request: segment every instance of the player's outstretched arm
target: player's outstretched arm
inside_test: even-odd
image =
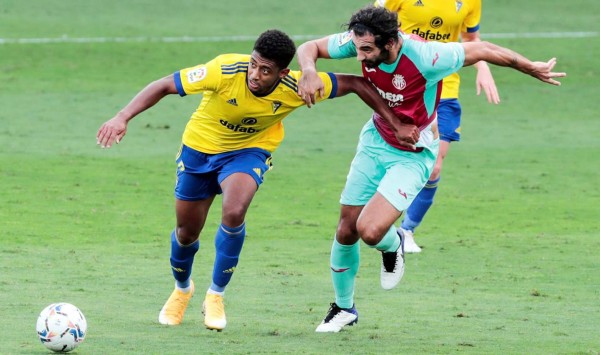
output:
[[[483,42],[468,42],[462,44],[465,50],[465,57],[464,66],[473,65],[479,61],[483,60],[496,65],[510,67],[532,76],[542,81],[550,84],[559,86],[561,83],[553,78],[565,77],[567,73],[561,72],[553,72],[552,70],[556,63],[556,58],[552,58],[547,62],[533,62],[522,55],[511,50],[494,44],[489,42],[481,41]]]
[[[415,144],[419,141],[420,133],[418,127],[411,123],[402,122],[402,118],[397,116],[394,112],[380,96],[372,84],[361,76],[346,74],[339,74],[335,73],[338,86],[336,97],[343,96],[351,92],[355,93],[371,108],[386,120],[394,128],[396,137],[400,145],[415,150]]]
[[[173,73],[171,75],[155,81],[149,84],[143,89],[121,110],[111,119],[102,124],[97,133],[97,144],[104,148],[110,148],[114,142],[119,143],[126,133],[128,122],[140,113],[151,107],[167,95],[177,93],[173,77]]]
[[[297,52],[298,63],[302,74],[298,86],[298,93],[305,102],[308,107],[310,107],[316,103],[316,95],[324,96],[324,85],[317,73],[316,62],[318,58],[330,58],[327,48],[328,41],[328,37],[309,41],[304,43],[298,47]]]

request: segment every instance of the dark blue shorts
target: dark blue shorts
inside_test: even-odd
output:
[[[461,131],[460,125],[461,117],[461,107],[458,99],[441,99],[437,111],[438,128],[440,135],[440,139],[447,142],[460,141]]]
[[[201,200],[222,193],[220,183],[232,173],[245,173],[253,177],[257,184],[257,189],[263,181],[263,176],[271,167],[271,155],[268,151],[257,148],[249,148],[218,154],[206,154],[183,145],[176,157],[177,169],[176,176],[175,197],[180,200],[193,201]]]

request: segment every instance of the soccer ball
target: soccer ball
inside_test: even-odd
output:
[[[37,321],[36,328],[38,336],[43,345],[49,349],[56,352],[68,352],[79,346],[85,339],[87,328],[87,322],[82,312],[74,305],[67,303],[54,303],[43,309],[40,314]]]

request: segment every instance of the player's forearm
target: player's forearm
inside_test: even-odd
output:
[[[304,43],[297,48],[297,59],[301,72],[311,71],[311,70],[316,72],[316,62],[318,58],[318,47],[314,41],[310,41]]]
[[[312,70],[316,72],[316,63],[319,58],[330,58],[328,50],[328,45],[329,37],[324,37],[319,39],[309,41],[304,43],[297,48],[297,58],[300,69],[303,72]]]
[[[494,44],[489,42],[481,41],[483,42],[475,42],[463,43],[465,50],[465,61],[464,66],[473,65],[480,61],[485,61],[492,64],[500,66],[511,67],[524,73],[531,74],[533,69],[532,62],[525,57],[511,50]]]
[[[129,121],[142,112],[153,106],[168,94],[176,93],[176,89],[173,83],[172,75],[155,81],[149,84],[136,95],[123,109],[118,112],[117,117],[127,122]]]
[[[387,121],[393,127],[399,127],[403,124],[400,118],[398,118],[379,94],[373,85],[361,76],[346,74],[336,74],[338,85],[338,90],[336,96],[343,96],[351,92],[355,93],[364,102],[373,110]]]

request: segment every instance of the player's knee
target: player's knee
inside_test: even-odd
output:
[[[185,225],[181,225],[177,227],[177,241],[182,245],[189,245],[193,243],[198,239],[200,232],[198,228],[186,226]]]
[[[369,246],[373,246],[379,243],[383,237],[384,233],[381,229],[371,224],[364,224],[358,223],[357,226],[358,233],[363,241]]]
[[[234,228],[244,223],[245,216],[247,209],[242,206],[230,206],[223,210],[222,223],[230,227]]]
[[[340,222],[338,225],[336,232],[336,237],[337,241],[343,244],[347,245],[354,244],[358,238],[356,230],[351,224]]]

